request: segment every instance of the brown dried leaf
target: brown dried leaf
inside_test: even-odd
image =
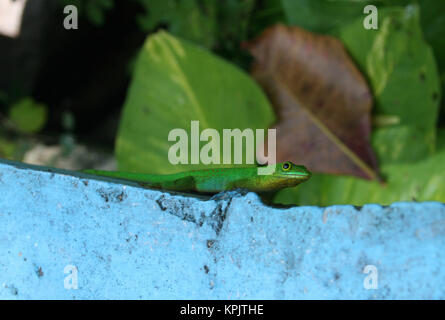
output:
[[[333,37],[314,34],[297,27],[287,27],[283,25],[276,25],[266,30],[262,35],[245,45],[255,59],[251,73],[264,89],[278,114],[279,120],[275,127],[277,131],[277,162],[289,160],[305,165],[312,171],[335,174],[348,174],[370,179],[375,178],[377,166],[374,154],[370,145],[370,112],[372,105],[372,97],[366,81],[349,57],[341,42]]]

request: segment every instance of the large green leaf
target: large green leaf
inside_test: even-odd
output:
[[[326,206],[336,204],[342,204],[363,205],[367,203],[375,203],[387,205],[397,201],[436,201],[445,202],[445,148],[443,144],[435,155],[415,163],[391,164],[382,166],[382,172],[389,177],[385,185],[350,177],[338,177],[330,175],[315,174],[310,180],[300,187],[280,191],[274,200],[275,203]],[[445,130],[441,131],[441,140],[445,142]]]
[[[216,128],[222,137],[222,129],[268,128],[275,120],[274,114],[265,96],[255,82],[241,70],[219,58],[209,52],[186,41],[176,38],[162,31],[149,37],[139,55],[124,108],[117,140],[116,153],[120,170],[155,173],[168,173],[199,168],[204,165],[169,164],[168,151],[173,142],[168,142],[168,135],[171,129],[180,128],[190,132],[191,120],[200,120],[200,131],[206,128]]]

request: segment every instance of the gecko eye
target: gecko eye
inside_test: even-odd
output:
[[[291,167],[290,163],[289,162],[285,162],[284,164],[283,162],[282,168],[283,170],[288,171]]]

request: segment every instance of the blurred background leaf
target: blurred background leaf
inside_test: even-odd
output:
[[[16,145],[10,141],[7,140],[1,137],[0,138],[0,157],[2,158],[9,159],[13,159],[14,157],[15,152],[16,148]]]
[[[35,133],[40,131],[45,124],[47,117],[47,108],[44,104],[40,104],[36,102],[31,98],[28,97],[21,100],[10,107],[9,116],[10,121],[14,124],[19,131],[23,133]]]
[[[252,28],[259,28],[255,25],[251,26],[251,22],[252,16],[256,17],[256,8],[257,0],[168,0],[164,1],[142,0],[134,0],[141,4],[145,10],[145,14],[137,16],[138,25],[145,31],[155,31],[161,28],[166,30],[173,35],[188,40],[212,50],[222,57],[224,57],[241,66],[246,66],[248,59],[246,52],[241,49],[240,43],[248,38]],[[279,9],[282,3],[278,3]]]
[[[169,32],[177,36],[194,41],[208,47],[213,47],[216,36],[216,8],[217,2],[212,0],[166,0],[162,1],[142,0],[138,0],[145,8],[147,14],[138,16],[138,22],[141,28],[145,31],[150,31],[159,26],[167,25]]]
[[[423,0],[418,2],[421,8],[421,21],[425,38],[431,45],[434,51],[440,74],[442,90],[441,111],[441,118],[442,124],[445,124],[445,101],[444,97],[445,87],[445,1],[427,0]]]
[[[181,128],[189,132],[190,138],[190,120],[200,120],[200,131],[206,128],[216,128],[222,137],[222,128],[256,129],[269,127],[275,120],[273,112],[265,96],[259,87],[248,75],[238,68],[189,42],[176,38],[162,30],[148,38],[139,56],[124,108],[116,145],[116,154],[120,170],[153,173],[168,173],[206,167],[202,164],[196,165],[171,165],[168,159],[168,151],[173,142],[168,142],[168,134],[172,129]]]
[[[89,21],[93,24],[97,26],[102,26],[105,22],[106,15],[108,11],[112,9],[114,5],[114,0],[59,0],[63,6],[69,5],[73,5],[77,8],[80,15],[85,15]]]
[[[7,93],[2,91],[0,91],[0,104],[5,103],[7,99]]]
[[[377,1],[335,0],[282,0],[283,9],[287,18],[288,23],[292,25],[297,25],[308,30],[321,33],[329,33],[339,27],[343,26],[352,20],[360,17],[363,18],[363,8],[368,4],[373,4]]]
[[[112,8],[113,6],[113,0],[89,0],[86,4],[86,14],[90,21],[97,25],[103,25],[105,20],[106,11]]]

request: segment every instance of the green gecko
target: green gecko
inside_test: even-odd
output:
[[[205,193],[216,193],[238,189],[246,189],[256,192],[271,192],[279,190],[283,188],[292,187],[306,181],[311,177],[311,173],[303,166],[296,165],[289,161],[275,165],[275,170],[272,174],[266,175],[258,175],[258,167],[230,168],[218,168],[190,171],[164,175],[132,173],[113,171],[85,170],[82,172],[103,176],[135,181],[144,187],[173,191]]]

